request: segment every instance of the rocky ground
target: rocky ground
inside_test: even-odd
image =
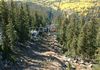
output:
[[[19,53],[18,58],[15,59],[17,59],[15,63],[12,63],[8,61],[0,61],[0,70],[67,70],[70,65],[71,69],[72,70],[92,70],[92,64],[90,63],[86,63],[86,61],[84,65],[84,61],[80,60],[78,63],[76,59],[66,57],[60,53],[61,49],[57,47],[60,46],[57,41],[56,38],[56,36],[54,35],[47,35],[47,36],[43,38],[43,39],[38,42],[32,43],[34,42],[27,42],[27,45],[25,49],[25,47],[21,47],[17,49],[18,53]]]

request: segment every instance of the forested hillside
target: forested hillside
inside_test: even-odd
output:
[[[30,1],[24,1],[26,2],[20,1],[15,1],[11,0],[9,1],[1,0],[0,3],[0,70],[99,70],[100,62],[100,6],[98,1],[93,1],[83,2],[85,1],[80,2],[76,2],[72,1],[73,2],[59,1],[48,1],[48,4],[42,3],[43,1],[40,4],[37,0],[32,2]],[[56,10],[53,5],[56,5]]]

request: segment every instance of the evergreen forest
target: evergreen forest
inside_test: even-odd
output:
[[[35,0],[29,1],[25,0],[21,1],[13,0],[0,0],[0,70],[100,70],[100,1],[98,0],[46,0]]]

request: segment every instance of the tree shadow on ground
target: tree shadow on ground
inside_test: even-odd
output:
[[[25,68],[27,68],[25,69],[30,68],[30,70],[34,69],[32,70],[39,70],[35,68],[43,68],[44,67],[44,63],[43,62],[53,61],[52,62],[54,61],[60,64],[62,69],[63,70],[64,70],[66,66],[64,62],[63,62],[57,58],[53,56],[49,56],[41,55],[41,51],[42,52],[50,51],[50,48],[42,46],[41,45],[41,44],[36,43],[38,44],[32,43],[33,44],[28,44],[30,45],[24,48],[22,46],[20,50],[22,51],[21,54],[24,55],[20,57],[20,60],[23,60],[23,64],[20,65],[21,69],[24,70]],[[31,64],[29,63],[27,62],[31,62]]]

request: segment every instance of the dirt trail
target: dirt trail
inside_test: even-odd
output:
[[[32,41],[27,42],[27,47],[26,44],[24,48],[24,46],[18,46],[21,48],[17,48],[17,50],[19,54],[17,60],[15,64],[11,63],[9,64],[8,60],[6,63],[4,60],[4,65],[0,60],[0,66],[1,64],[0,70],[66,70],[68,67],[68,60],[70,59],[61,54],[61,48],[57,47],[60,46],[57,40],[56,41],[56,36],[54,35],[48,35],[44,37],[43,36],[42,40],[36,42],[32,42]],[[75,65],[73,66],[75,67],[71,69],[74,70],[93,70],[88,68],[90,67],[87,68],[88,65],[82,66],[83,64],[80,65],[80,66],[75,63],[73,64],[74,60],[73,59],[70,61],[71,65]],[[76,65],[76,69],[75,68]],[[79,68],[80,67],[82,68]]]
[[[19,64],[19,69],[15,69],[18,70],[66,70],[66,66],[67,67],[63,59],[63,57],[60,53],[59,50],[60,52],[60,48],[58,48],[57,40],[56,39],[55,35],[53,36],[48,36],[43,38],[40,44],[40,42],[34,42],[36,43],[30,42],[27,43],[29,44],[26,48],[22,48],[20,54],[21,52],[20,60],[22,60],[22,64]]]

